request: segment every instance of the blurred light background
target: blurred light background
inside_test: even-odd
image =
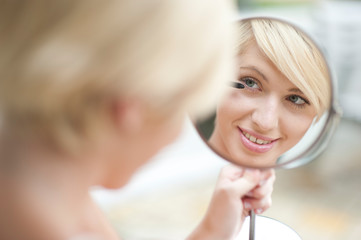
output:
[[[280,169],[276,171],[277,178],[273,195],[273,205],[264,215],[274,218],[293,228],[304,240],[340,240],[354,240],[361,239],[361,151],[360,139],[361,135],[361,66],[361,5],[361,1],[322,1],[280,0],[276,1],[256,0],[240,0],[236,2],[240,9],[240,17],[257,16],[271,16],[289,20],[304,29],[316,40],[324,51],[337,78],[340,102],[344,113],[339,126],[327,149],[319,158],[308,164],[299,168],[286,170]],[[220,168],[227,163],[213,154],[200,139],[190,123],[186,122],[183,133],[176,142],[163,150],[147,165],[142,169],[125,188],[115,191],[107,191],[94,188],[93,195],[107,213],[109,218],[124,239],[184,239],[199,222],[207,208]]]

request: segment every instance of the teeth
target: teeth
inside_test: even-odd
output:
[[[260,145],[267,144],[268,144],[272,141],[266,141],[261,139],[257,139],[257,138],[249,134],[250,133],[243,132],[247,139],[249,139],[251,141]]]

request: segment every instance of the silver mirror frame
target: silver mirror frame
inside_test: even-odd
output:
[[[277,162],[281,162],[271,166],[264,167],[244,165],[242,166],[249,168],[266,169],[275,168],[273,169],[281,168],[288,169],[295,168],[310,162],[320,155],[326,148],[329,142],[333,135],[342,115],[342,111],[339,103],[339,99],[337,87],[337,82],[336,75],[332,69],[324,51],[316,41],[301,27],[296,24],[292,23],[286,19],[272,17],[266,16],[254,16],[250,17],[242,18],[238,18],[233,22],[236,22],[254,19],[262,18],[266,18],[277,21],[285,22],[295,28],[300,30],[314,42],[315,46],[319,49],[325,60],[328,70],[330,80],[331,88],[331,93],[330,106],[327,112],[327,117],[324,125],[316,139],[314,140],[312,145],[308,146],[304,151],[292,157],[286,161],[282,163],[283,156],[278,158]],[[195,127],[198,133],[205,142],[213,151],[215,153],[223,159],[224,159],[239,166],[235,160],[225,158],[222,154],[214,150],[207,142],[204,136],[201,132],[199,128],[195,123]]]

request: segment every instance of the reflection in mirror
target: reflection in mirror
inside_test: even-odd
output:
[[[237,79],[229,80],[229,87],[224,96],[218,104],[214,114],[210,117],[202,121],[196,121],[197,129],[209,146],[224,158],[242,166],[265,168],[279,166],[284,166],[297,160],[310,161],[308,160],[322,149],[321,143],[330,135],[330,126],[334,124],[337,112],[331,104],[333,100],[333,91],[331,75],[325,59],[320,50],[308,35],[295,26],[280,20],[268,18],[252,18],[237,22],[238,26],[237,62]]]

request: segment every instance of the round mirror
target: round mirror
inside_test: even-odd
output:
[[[241,166],[254,168],[295,167],[310,161],[323,151],[331,135],[340,115],[335,88],[335,80],[321,50],[309,35],[296,26],[282,20],[265,17],[261,18],[249,18],[237,21],[238,34],[237,43],[237,78],[230,79],[225,94],[209,117],[201,120],[194,120],[198,132],[208,145],[219,155],[223,158]]]

